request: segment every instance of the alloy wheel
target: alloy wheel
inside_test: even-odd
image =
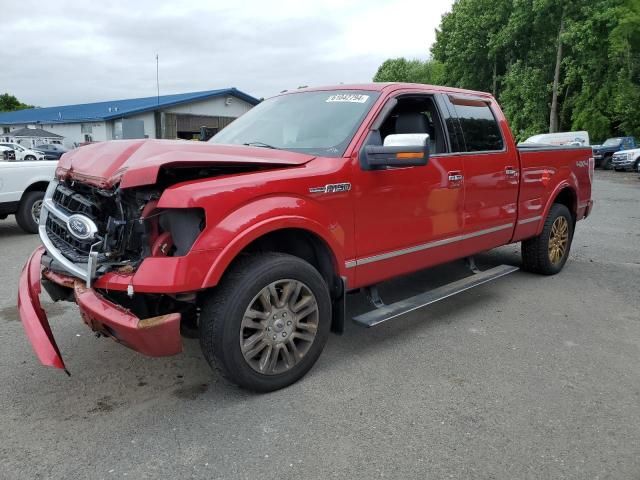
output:
[[[569,238],[569,224],[567,220],[564,216],[560,216],[555,219],[552,225],[548,249],[549,259],[552,264],[557,264],[561,262],[566,252]]]
[[[307,285],[297,280],[284,279],[273,282],[264,288],[252,299],[243,316],[240,331],[240,346],[244,359],[256,372],[266,375],[281,374],[291,369],[304,358],[314,341],[318,329],[319,317],[318,303],[315,296]]]
[[[33,204],[31,208],[31,216],[36,225],[39,224],[40,219],[40,215],[43,202],[42,200],[38,200],[33,203]]]

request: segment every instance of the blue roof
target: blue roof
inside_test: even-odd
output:
[[[234,96],[254,105],[258,104],[259,100],[234,88],[214,90],[139,98],[72,105],[28,109],[11,112],[0,113],[0,124],[68,123],[109,120],[176,105],[221,96]]]

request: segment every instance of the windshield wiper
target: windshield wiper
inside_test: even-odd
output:
[[[277,149],[277,147],[268,144],[263,142],[257,141],[251,141],[253,142],[249,142],[243,143],[243,145],[248,146],[252,146],[266,148],[273,149]]]

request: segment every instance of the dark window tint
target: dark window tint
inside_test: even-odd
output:
[[[471,102],[455,102],[455,107],[464,139],[466,147],[465,151],[494,151],[503,149],[503,141],[499,126],[489,106],[483,102],[469,101]]]

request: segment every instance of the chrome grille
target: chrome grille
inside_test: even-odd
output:
[[[69,232],[66,220],[57,216],[55,215],[48,215],[45,222],[46,233],[55,246],[62,252],[60,253],[75,263],[87,263],[92,246],[96,241],[96,239],[82,240],[77,239]],[[83,195],[72,190],[59,183],[53,192],[52,201],[56,206],[70,215],[75,214],[82,214],[92,218],[98,207]]]
[[[95,240],[87,242],[83,242],[77,239],[70,234],[65,223],[52,215],[49,215],[46,220],[46,231],[49,238],[65,257],[76,263],[86,263],[91,250],[92,242],[95,243]]]
[[[81,213],[89,216],[93,216],[96,206],[85,197],[62,185],[58,185],[53,194],[53,202],[67,211],[73,213]]]
[[[57,180],[53,180],[49,185],[43,201],[40,219],[39,234],[48,254],[70,273],[86,281],[89,287],[95,275],[98,258],[97,253],[91,251],[91,241],[83,242],[71,236],[67,226],[69,217],[76,213],[86,214],[88,209],[94,208],[90,201],[60,184]]]

